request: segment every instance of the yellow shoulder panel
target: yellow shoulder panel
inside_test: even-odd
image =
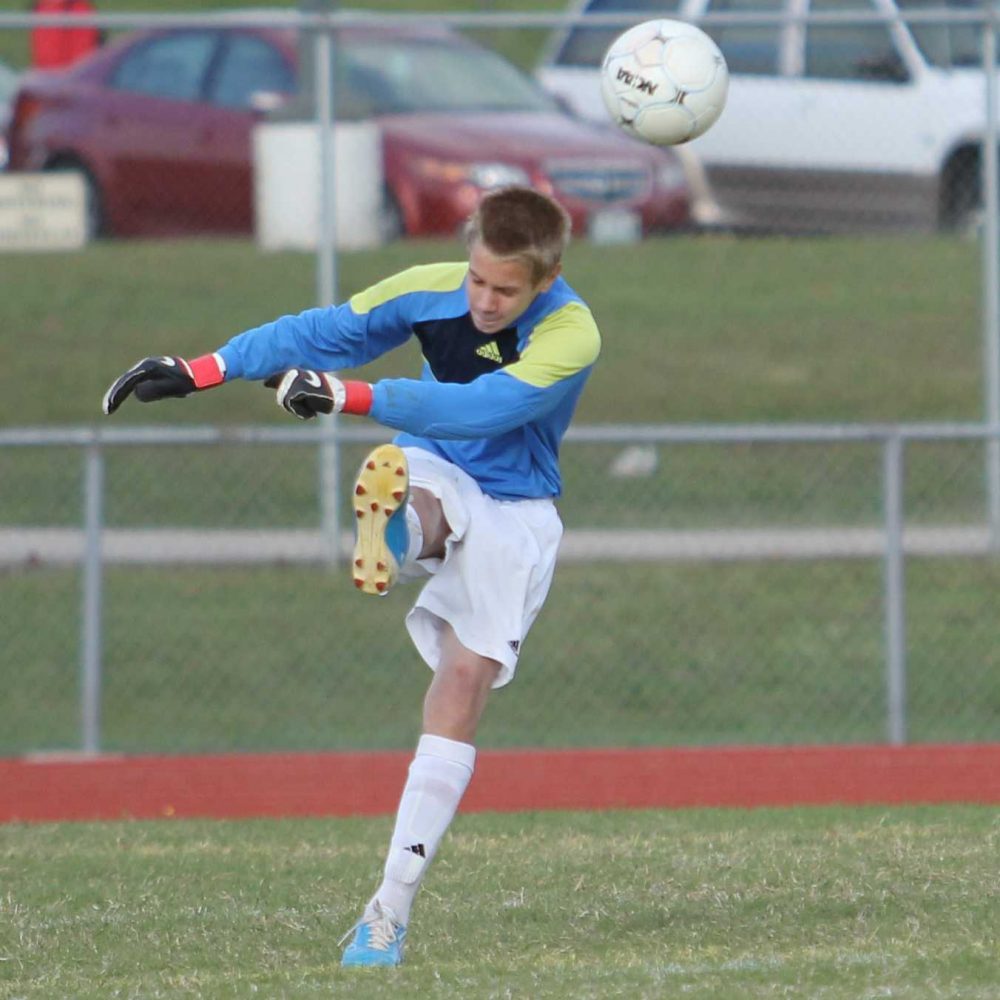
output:
[[[595,362],[601,347],[600,334],[590,310],[580,302],[571,302],[544,318],[534,330],[519,360],[504,369],[505,373],[536,387],[543,388],[570,377]]]
[[[468,271],[468,263],[441,263],[414,266],[383,280],[351,297],[350,304],[353,311],[358,314],[366,313],[392,299],[402,295],[417,292],[444,292],[453,291],[460,287]]]

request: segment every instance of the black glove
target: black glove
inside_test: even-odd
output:
[[[265,387],[276,389],[276,403],[299,419],[310,419],[319,415],[342,411],[346,397],[345,384],[332,375],[307,369],[293,368],[286,372],[273,375],[264,382]]]
[[[143,403],[171,397],[184,397],[196,391],[220,384],[224,379],[225,370],[220,357],[214,354],[200,357],[190,361],[174,356],[148,357],[141,360],[115,380],[104,395],[102,406],[104,414],[112,415],[132,392]]]

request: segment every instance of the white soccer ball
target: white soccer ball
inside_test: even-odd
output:
[[[641,23],[624,32],[609,47],[601,66],[601,88],[603,98],[611,118],[626,132],[653,145],[677,145],[700,136],[718,119],[725,105],[729,79],[728,67],[718,45],[704,32],[692,24],[668,19],[659,19]]]

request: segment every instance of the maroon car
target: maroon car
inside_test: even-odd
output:
[[[90,230],[119,236],[251,231],[253,227],[252,131],[256,123],[282,105],[289,114],[307,95],[296,96],[299,46],[294,31],[228,26],[156,30],[126,35],[68,70],[28,74],[18,92],[9,128],[10,170],[79,169],[87,179]],[[382,131],[385,189],[384,227],[389,235],[454,234],[484,189],[506,183],[528,183],[555,196],[568,208],[579,231],[598,213],[612,209],[632,213],[646,231],[684,226],[690,220],[688,191],[682,166],[673,152],[644,146],[608,127],[586,123],[567,114],[528,77],[498,55],[444,29],[393,28],[380,26],[341,28],[336,40],[335,106],[340,120],[376,120]]]

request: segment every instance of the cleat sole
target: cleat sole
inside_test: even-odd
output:
[[[385,530],[389,520],[405,500],[408,493],[408,483],[400,484],[400,478],[408,479],[405,456],[397,445],[381,445],[373,451],[360,469],[352,498],[356,520],[356,538],[353,559],[355,586],[364,593],[380,596],[386,593],[398,576],[399,566],[386,541]],[[385,517],[377,516],[381,510]]]

